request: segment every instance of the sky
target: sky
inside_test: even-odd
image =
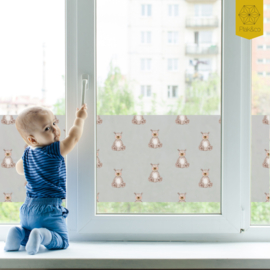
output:
[[[0,0],[0,36],[1,40],[0,47],[0,98],[19,95],[28,95],[41,98],[42,80],[43,45],[45,42],[46,50],[46,78],[47,100],[53,103],[59,98],[64,97],[65,89],[63,76],[65,76],[65,5],[64,0]],[[127,43],[127,12],[123,12],[127,6],[127,0],[97,0],[97,34],[98,38],[97,43],[97,78],[99,82],[103,81],[106,77],[110,61],[114,58],[114,63],[121,67],[124,73],[127,65],[126,61]]]

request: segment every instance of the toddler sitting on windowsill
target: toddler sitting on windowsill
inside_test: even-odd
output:
[[[15,123],[17,129],[28,146],[25,150],[21,158],[16,165],[16,169],[19,174],[24,175],[27,181],[26,190],[26,198],[24,203],[20,208],[20,222],[21,226],[12,227],[8,233],[4,249],[7,251],[19,251],[20,245],[26,246],[26,250],[29,254],[33,255],[37,253],[41,244],[48,249],[66,249],[69,245],[68,233],[65,219],[69,213],[68,209],[61,206],[62,200],[66,198],[66,170],[64,156],[68,154],[74,147],[79,140],[82,134],[84,125],[84,121],[87,117],[87,105],[85,104],[79,109],[77,108],[75,121],[67,136],[63,141],[59,141],[60,135],[60,130],[56,123],[55,117],[51,111],[40,106],[31,107],[27,108],[18,115]]]

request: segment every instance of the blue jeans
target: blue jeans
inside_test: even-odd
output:
[[[20,221],[21,225],[25,232],[25,236],[21,243],[21,245],[25,246],[28,240],[31,230],[35,228],[45,228],[51,231],[52,237],[50,244],[45,246],[48,249],[66,249],[69,245],[69,240],[67,228],[65,219],[68,215],[69,211],[61,205],[63,199],[57,198],[34,198],[26,197],[24,204],[20,208]]]

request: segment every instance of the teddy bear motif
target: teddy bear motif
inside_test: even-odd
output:
[[[99,150],[97,150],[97,168],[101,168],[102,167],[102,163],[100,161],[99,156],[98,158],[99,154]]]
[[[115,174],[115,178],[114,178],[112,183],[112,187],[117,188],[121,188],[126,186],[126,182],[125,184],[122,177],[121,178],[122,173],[122,169],[120,170],[115,170],[114,168]]]
[[[115,136],[115,140],[112,146],[112,150],[117,151],[122,151],[126,149],[126,145],[125,147],[124,145],[121,139],[122,139],[122,132],[120,133],[115,133],[114,131]]]
[[[270,198],[270,197],[269,193],[265,193],[266,199],[265,203],[266,202],[269,202]]]
[[[270,156],[270,151],[266,149],[265,148],[266,154],[266,158],[264,160],[263,164],[262,164],[264,168],[269,168],[270,162],[269,158]]]
[[[104,121],[99,117],[101,116],[97,115],[97,124],[100,124]]]
[[[96,202],[99,202],[99,194],[101,193],[97,193],[96,200]]]
[[[178,148],[179,154],[179,158],[177,160],[176,164],[175,164],[177,168],[187,168],[189,167],[189,163],[187,161],[185,155],[186,157],[186,150],[179,150]]]
[[[146,121],[143,116],[144,115],[134,115],[132,121],[132,123],[138,125],[145,124],[146,122]]]
[[[3,115],[2,120],[1,118],[1,123],[4,124],[8,125],[16,123],[15,122],[15,120],[12,115]]]
[[[135,202],[142,202],[142,194],[144,193],[134,193],[135,195]]]
[[[175,121],[176,123],[182,125],[189,124],[190,120],[188,119],[186,115],[178,115]]]
[[[153,149],[160,148],[162,147],[162,143],[160,141],[158,137],[158,131],[160,130],[152,130],[151,128],[152,136],[152,137],[148,145],[149,145],[150,148],[155,148]]]
[[[151,182],[155,182],[153,183],[160,182],[162,181],[162,177],[160,177],[160,175],[158,171],[158,165],[160,164],[152,164],[151,162],[152,170],[152,171],[148,179]]]
[[[177,193],[179,196],[179,201],[177,202],[186,202],[185,198],[186,200],[186,193]]]
[[[204,151],[209,151],[213,149],[213,145],[212,147],[209,140],[208,141],[210,132],[206,133],[201,132],[203,140],[202,138],[202,140],[199,146],[199,150]]]
[[[12,148],[11,150],[7,150],[3,149],[5,152],[5,156],[3,161],[1,165],[4,168],[14,168],[16,164],[13,161],[11,157],[12,153]]]
[[[209,176],[208,178],[209,173],[209,169],[207,170],[200,169],[202,170],[202,174],[203,176],[200,181],[199,183],[199,187],[205,188],[209,188],[213,186],[213,183],[211,182]]]
[[[269,125],[270,124],[269,117],[268,115],[265,115],[262,121],[263,123],[264,124]]]
[[[12,202],[12,193],[3,193],[5,197],[5,201],[3,202]]]

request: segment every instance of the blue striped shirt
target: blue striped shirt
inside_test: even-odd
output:
[[[22,157],[25,177],[27,181],[26,190],[26,196],[33,198],[57,198],[66,199],[66,169],[64,157],[60,154],[60,141],[57,141],[49,145],[42,147],[37,147],[35,148],[28,146],[25,150]]]

